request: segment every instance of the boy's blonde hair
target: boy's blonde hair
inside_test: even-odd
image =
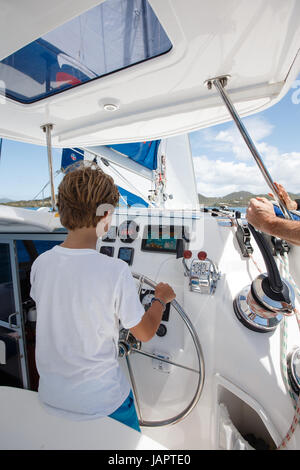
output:
[[[119,200],[119,192],[111,176],[107,175],[96,163],[87,164],[82,162],[78,165],[68,168],[68,172],[64,177],[58,188],[58,194],[57,205],[59,212],[61,224],[69,230],[86,227],[95,227],[102,217],[96,215],[97,209],[102,205],[116,207]]]

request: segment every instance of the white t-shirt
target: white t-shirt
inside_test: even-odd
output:
[[[119,319],[126,330],[138,324],[145,313],[138,296],[136,285],[127,264],[122,260],[111,258],[92,249],[70,249],[57,245],[37,258],[31,268],[31,297],[35,300],[37,309],[36,350],[36,364],[40,376],[39,387],[39,397],[48,409],[68,416],[73,419],[90,419],[108,415],[115,411],[129,395],[130,387],[118,364],[118,353]]]

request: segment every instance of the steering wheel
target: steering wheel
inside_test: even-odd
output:
[[[119,357],[125,357],[132,386],[140,426],[151,427],[157,427],[177,423],[189,415],[200,399],[204,383],[204,361],[200,343],[198,336],[193,325],[186,314],[183,309],[177,301],[173,300],[171,305],[179,315],[186,326],[193,341],[197,356],[198,364],[197,370],[177,363],[148,352],[141,349],[142,343],[131,334],[129,330],[123,329],[120,331],[119,342]],[[137,354],[161,361],[177,367],[182,368],[198,375],[197,385],[192,399],[186,407],[175,416],[164,420],[158,420],[148,421],[143,419],[135,380],[132,365],[130,359],[130,354]],[[155,290],[156,283],[150,279],[138,273],[132,273],[133,277],[138,281],[138,294],[140,295],[144,284]]]

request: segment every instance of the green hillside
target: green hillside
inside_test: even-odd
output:
[[[268,194],[258,194],[256,195],[252,193],[244,191],[240,191],[238,192],[234,192],[222,197],[206,197],[200,194],[198,194],[200,204],[211,206],[216,205],[225,204],[232,207],[246,207],[248,204],[251,198],[260,197],[265,197],[269,198]],[[289,193],[291,198],[294,199],[300,198],[300,194]]]
[[[258,196],[263,197],[270,197],[265,194],[255,194],[245,191],[240,191],[238,192],[234,192],[222,197],[207,197],[201,194],[198,194],[200,204],[207,206],[217,206],[221,204],[225,204],[232,207],[246,207],[248,204],[251,198],[254,198]],[[50,197],[44,199],[38,200],[27,200],[13,201],[5,202],[5,200],[0,200],[0,204],[3,204],[8,206],[23,207],[51,207],[51,201]],[[300,198],[300,194],[296,194],[290,193],[290,197],[293,199],[297,199]]]

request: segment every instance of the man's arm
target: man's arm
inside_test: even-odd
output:
[[[255,199],[251,199],[247,211],[247,216],[248,222],[261,231],[287,241],[288,242],[300,246],[300,222],[280,218],[275,215],[273,204],[265,198],[257,198]]]
[[[270,234],[286,241],[295,245],[300,246],[300,222],[291,220],[283,219],[277,217],[276,219],[270,227],[269,232]]]

